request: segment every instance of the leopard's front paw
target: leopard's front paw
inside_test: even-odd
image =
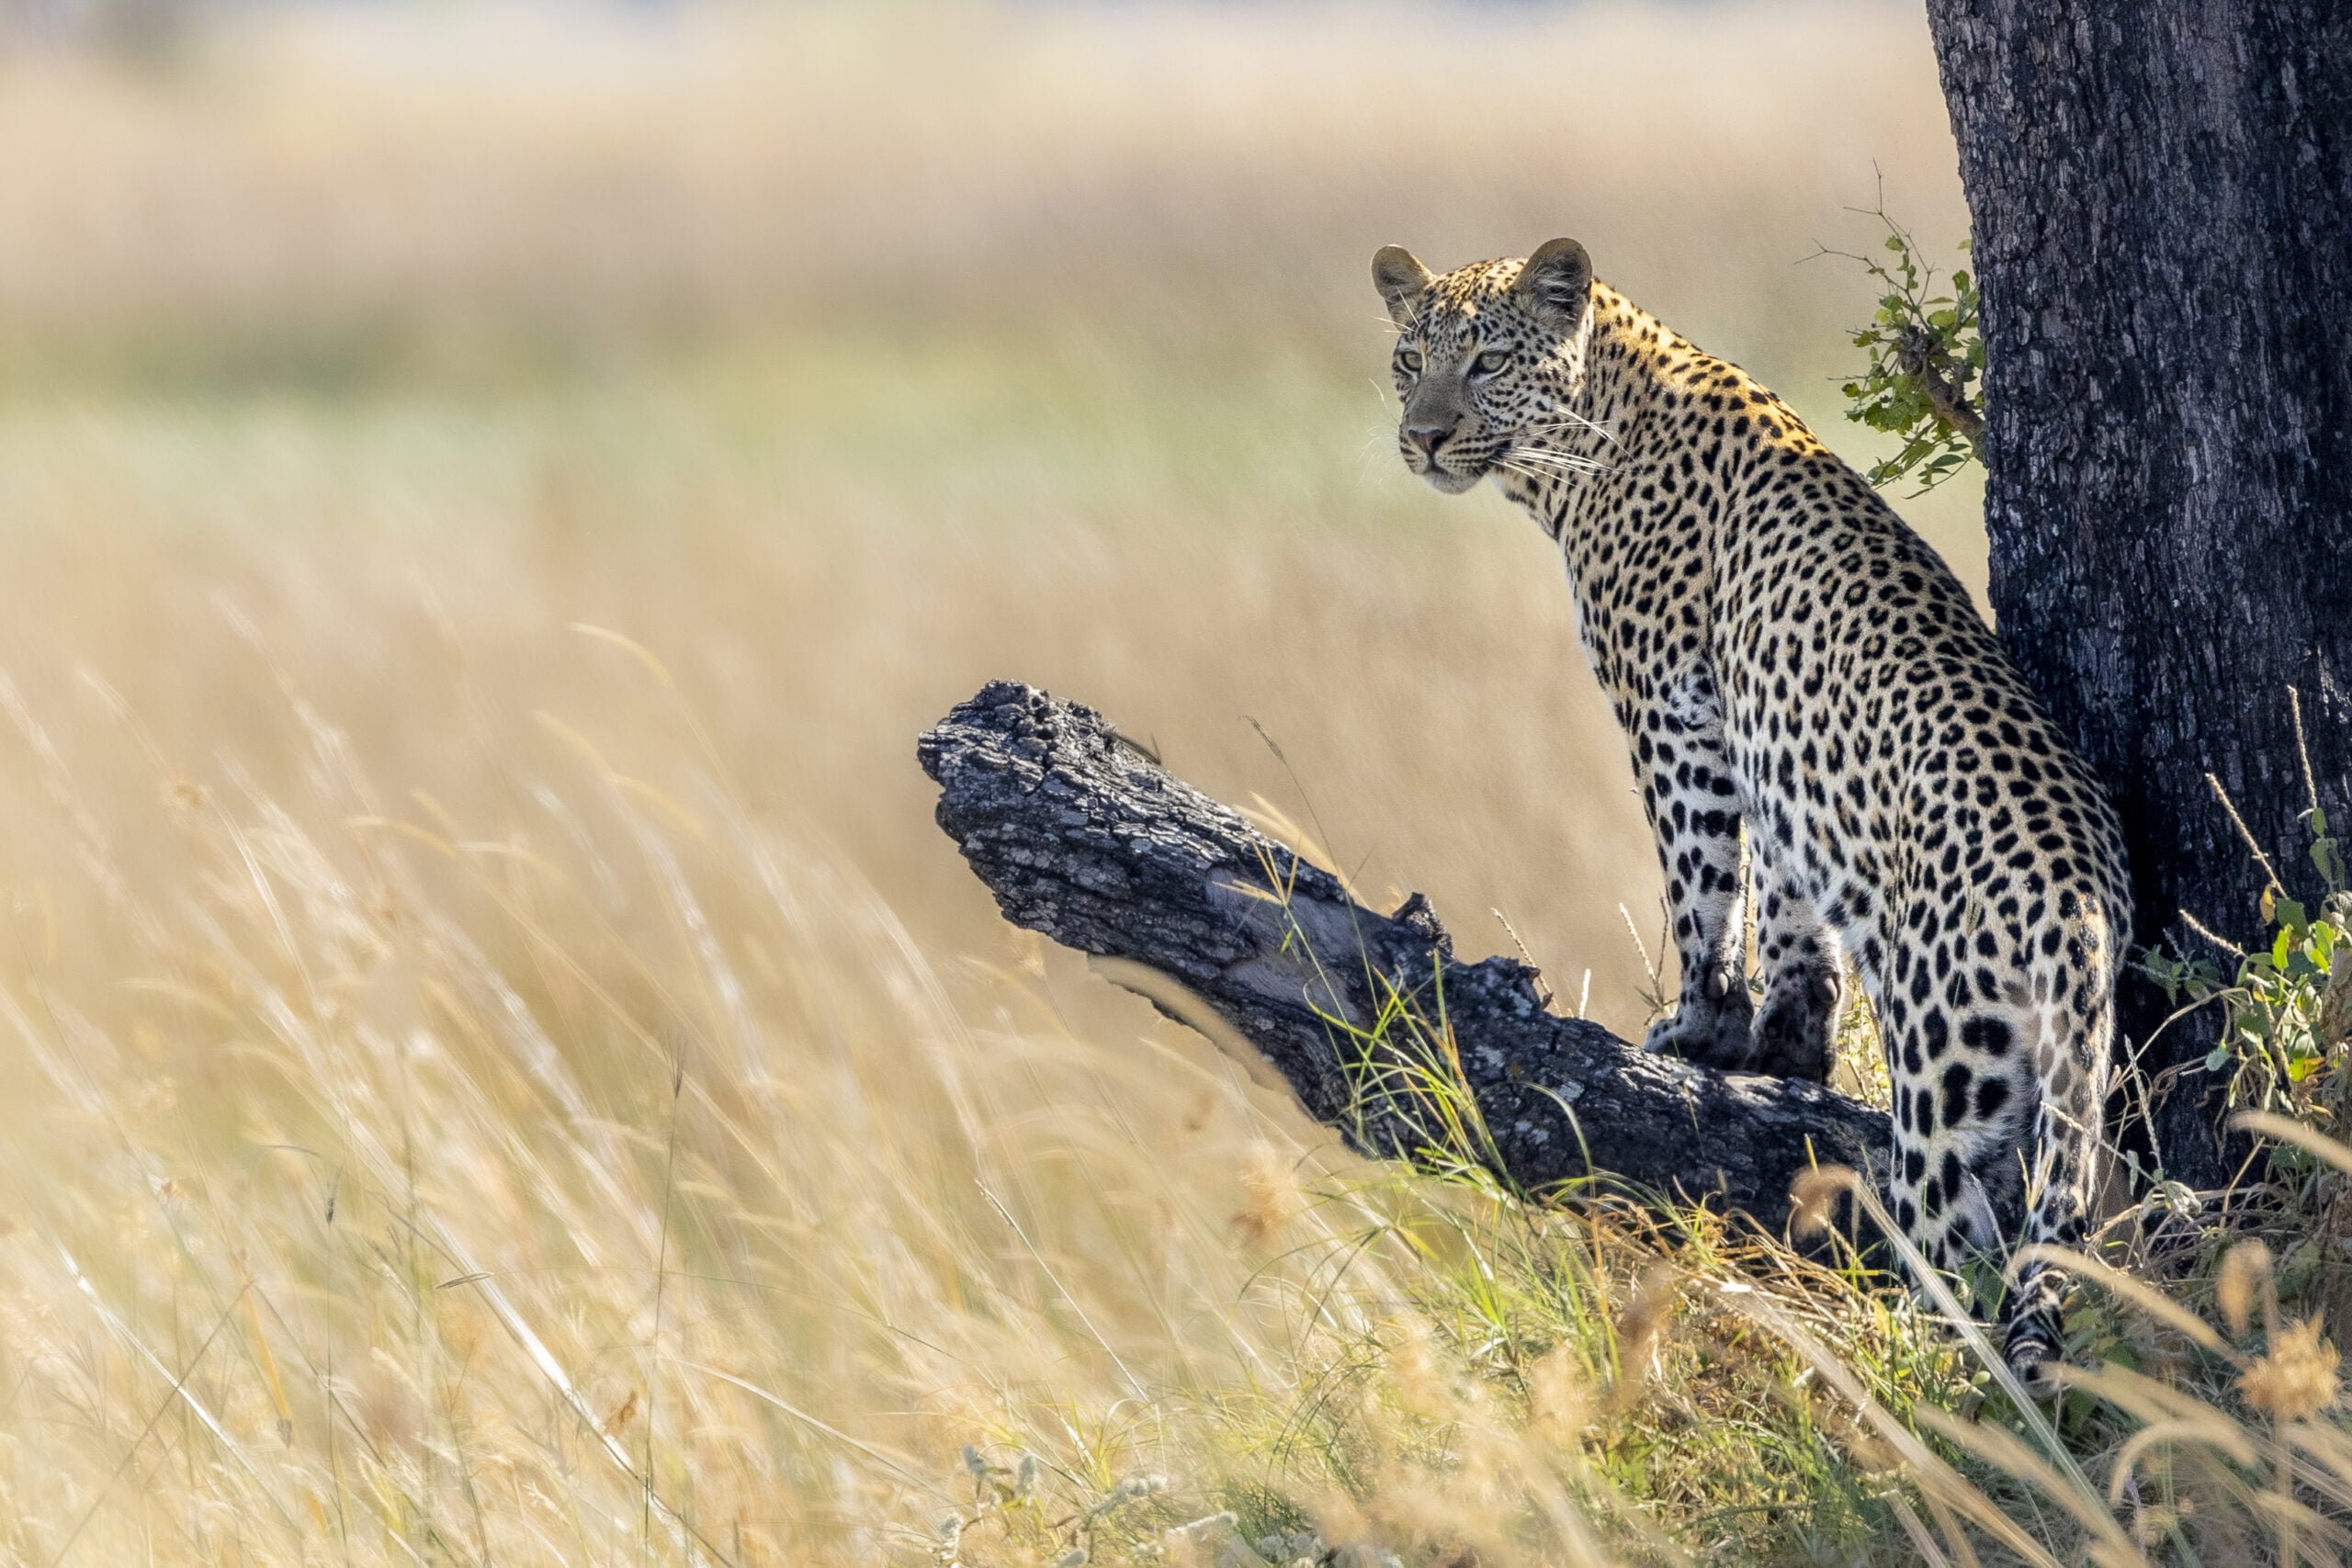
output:
[[[1750,1052],[1753,1072],[1826,1084],[1833,1063],[1843,991],[1840,976],[1834,965],[1815,964],[1775,976],[1754,1019]]]
[[[1719,973],[1698,987],[1686,989],[1674,1012],[1650,1026],[1642,1046],[1645,1052],[1675,1055],[1702,1066],[1725,1070],[1750,1070],[1752,1004],[1745,982]]]

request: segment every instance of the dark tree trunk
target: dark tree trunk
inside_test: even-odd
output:
[[[2205,779],[2216,775],[2291,888],[2312,884],[2306,790],[2288,696],[2298,689],[2320,801],[2340,823],[2352,804],[2352,4],[2316,0],[1928,0],[1971,211],[1984,340],[1991,596],[2003,639],[2057,719],[2114,789],[2133,861],[2139,942],[2213,953],[2183,929],[2183,911],[2242,943],[2256,935],[2264,875]],[[2156,1139],[2171,1172],[2203,1186],[2226,1178],[2212,1083],[2189,1070],[2157,1111]],[[2197,1061],[2212,1043],[2208,1026],[2169,1030],[2150,1054],[2153,1071]],[[2125,1032],[2143,1043],[2165,1011],[2160,992],[2138,979],[2123,994]]]
[[[1506,958],[1460,964],[1419,896],[1387,917],[1354,902],[1334,877],[1296,859],[1230,811],[1159,769],[1093,712],[1022,685],[997,682],[957,707],[920,742],[921,762],[943,791],[936,816],[1011,920],[1090,954],[1138,965],[1123,978],[1185,1023],[1238,1035],[1277,1070],[1308,1111],[1367,1154],[1482,1164],[1526,1192],[1546,1193],[1600,1171],[1650,1193],[1715,1202],[1779,1233],[1788,1217],[1791,1180],[1813,1160],[1867,1171],[1892,1136],[1885,1114],[1810,1083],[1711,1071],[1636,1050],[1596,1024],[1547,1011],[1531,968]]]

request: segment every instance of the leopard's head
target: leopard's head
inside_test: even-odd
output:
[[[1445,494],[1461,493],[1502,466],[1561,446],[1561,434],[1574,423],[1591,312],[1592,272],[1587,251],[1573,239],[1554,239],[1523,260],[1477,263],[1435,276],[1402,247],[1385,246],[1373,257],[1373,278],[1398,329],[1391,367],[1403,404],[1397,444],[1407,467]]]

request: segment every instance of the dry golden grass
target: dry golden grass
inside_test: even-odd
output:
[[[1560,14],[1345,8],[1092,13],[956,6],[760,18],[693,10],[629,27],[540,13],[282,18],[192,43],[180,71],[161,79],[39,53],[0,65],[0,302],[15,333],[0,477],[17,529],[148,559],[159,527],[187,553],[94,610],[28,606],[16,636],[106,662],[110,614],[142,643],[159,595],[185,613],[241,571],[308,628],[301,661],[350,668],[356,694],[322,698],[406,783],[411,712],[377,695],[423,627],[419,582],[453,602],[479,592],[520,658],[571,678],[547,632],[574,619],[617,626],[663,651],[746,779],[830,832],[914,919],[962,944],[985,938],[984,908],[925,834],[908,737],[988,674],[1046,681],[1112,709],[1209,788],[1308,806],[1373,885],[1425,886],[1478,942],[1497,905],[1555,973],[1591,968],[1602,1016],[1638,1022],[1619,903],[1652,926],[1656,880],[1615,737],[1571,647],[1566,596],[1536,536],[1489,497],[1451,505],[1414,490],[1392,458],[1365,255],[1385,238],[1461,258],[1574,227],[1624,286],[1780,386],[1842,439],[1831,376],[1866,291],[1838,262],[1798,263],[1887,168],[1896,206],[1942,243],[1960,231],[1942,115],[1917,20],[1871,6]],[[1965,575],[1982,571],[1967,496],[1920,509]],[[560,699],[504,667],[481,683],[517,704]],[[1667,62],[1694,104],[1660,101],[1644,62]],[[1246,713],[1283,743],[1306,796],[1259,746]],[[36,558],[14,580],[44,585],[85,573]],[[249,546],[210,549],[232,517]]]
[[[1842,442],[1830,386],[1859,279],[1804,255],[1886,166],[1891,202],[1940,244],[1959,232],[1948,145],[1918,20],[1890,6],[1115,12],[970,6],[605,20],[534,12],[275,16],[202,36],[162,75],[32,50],[0,58],[0,309],[17,351],[0,368],[0,1562],[945,1562],[935,1522],[988,1505],[958,1549],[971,1564],[1154,1548],[1241,1562],[1216,1515],[1456,1562],[1906,1555],[1902,1458],[1868,1413],[1967,1392],[1968,1361],[1905,1304],[1700,1235],[1666,1275],[1640,1229],[1365,1169],[1213,1049],[1003,928],[931,823],[913,736],[989,675],[1020,675],[1104,706],[1204,787],[1300,820],[1366,885],[1426,887],[1473,946],[1503,946],[1499,906],[1563,991],[1630,1030],[1644,980],[1617,906],[1653,927],[1654,872],[1614,734],[1573,648],[1566,591],[1534,534],[1489,498],[1447,504],[1412,488],[1390,455],[1366,254],[1390,238],[1450,259],[1577,231],[1616,282],[1780,385]],[[1965,496],[1920,518],[1973,571]]]

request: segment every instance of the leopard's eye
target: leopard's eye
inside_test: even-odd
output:
[[[1506,350],[1488,350],[1477,355],[1472,364],[1475,373],[1484,376],[1498,373],[1509,363],[1510,355]]]
[[[1399,351],[1396,356],[1396,362],[1399,368],[1408,374],[1419,374],[1423,367],[1422,355],[1417,351],[1408,349]]]

